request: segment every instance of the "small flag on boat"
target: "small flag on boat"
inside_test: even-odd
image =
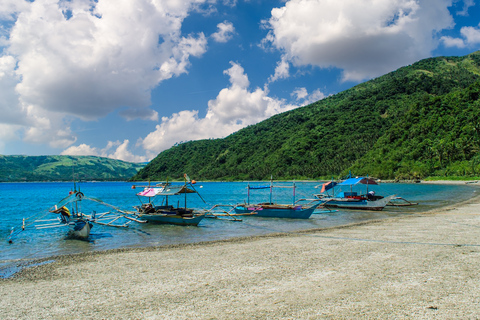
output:
[[[322,193],[331,189],[337,185],[337,183],[332,181],[330,181],[328,182],[323,184],[322,186],[321,193]]]

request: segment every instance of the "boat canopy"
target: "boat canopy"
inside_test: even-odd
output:
[[[138,196],[150,197],[163,196],[168,196],[181,194],[186,193],[195,193],[197,192],[193,190],[184,186],[167,186],[169,187],[157,188],[146,188],[141,192],[137,193]]]
[[[139,196],[151,197],[155,197],[155,196],[160,193],[165,189],[163,188],[155,188],[151,187],[153,188],[146,188],[142,191],[136,194]]]
[[[372,179],[364,177],[360,177],[356,178],[350,178],[338,184],[339,186],[352,185],[360,184],[373,185],[377,185],[377,182],[376,182]]]

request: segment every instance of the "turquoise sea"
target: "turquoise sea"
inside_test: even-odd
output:
[[[379,219],[420,212],[455,203],[470,198],[476,194],[477,188],[467,185],[410,184],[386,183],[370,188],[380,195],[396,194],[420,205],[409,207],[389,207],[380,212],[340,210],[326,213],[321,209],[308,220],[300,220],[263,218],[251,216],[241,217],[242,222],[214,219],[205,219],[196,227],[189,227],[132,223],[129,228],[118,228],[94,225],[88,241],[69,239],[65,228],[36,229],[28,228],[16,236],[13,243],[8,243],[7,239],[13,226],[17,231],[22,223],[22,219],[34,216],[46,216],[42,219],[55,218],[55,214],[49,214],[48,209],[65,197],[73,188],[73,183],[0,183],[0,277],[10,276],[18,264],[27,263],[33,260],[68,254],[122,248],[130,248],[201,242],[247,236],[339,226],[374,219]],[[207,209],[216,204],[233,204],[243,203],[247,198],[247,182],[197,182],[196,187],[204,201],[196,194],[188,194],[187,206],[192,208]],[[131,210],[141,202],[136,195],[141,189],[132,190],[132,183],[122,182],[90,182],[76,184],[87,197],[94,197],[125,210]],[[295,199],[306,198],[313,199],[313,194],[319,192],[320,188],[315,188],[320,182],[296,182],[296,190]],[[291,203],[293,199],[292,188],[274,188],[273,201],[279,203]],[[264,190],[251,190],[250,202],[269,202],[269,189]],[[250,185],[268,185],[270,182],[250,182]],[[281,182],[274,185],[292,186],[292,182]],[[182,207],[185,198],[180,195],[177,200]]]

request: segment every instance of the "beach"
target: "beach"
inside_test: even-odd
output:
[[[354,318],[407,319],[480,319],[480,277],[479,273],[480,249],[480,198],[476,197],[463,203],[429,212],[332,228],[194,244],[127,250],[119,250],[55,257],[54,262],[25,269],[14,277],[0,280],[0,318],[5,319],[350,319]]]

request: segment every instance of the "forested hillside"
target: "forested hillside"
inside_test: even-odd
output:
[[[480,51],[464,57],[440,57],[423,60],[362,84],[307,106],[274,116],[258,124],[243,129],[223,139],[192,141],[178,145],[161,153],[136,175],[134,179],[161,179],[181,177],[184,172],[197,179],[224,180],[246,180],[267,179],[272,175],[276,179],[328,178],[342,176],[350,170],[358,175],[369,174],[382,179],[400,179],[423,178],[430,176],[457,176],[468,177],[480,175],[480,100]]]
[[[87,156],[8,156],[0,155],[0,182],[19,181],[71,181],[75,178],[77,181],[82,180],[93,181],[91,180],[104,181],[106,180],[115,181],[127,180],[137,173],[144,165],[132,163],[106,158]]]

